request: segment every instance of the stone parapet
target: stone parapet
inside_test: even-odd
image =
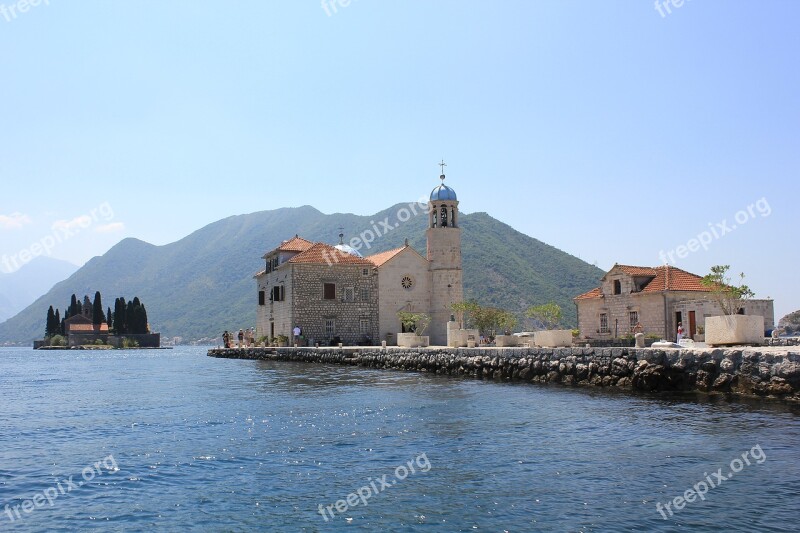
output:
[[[535,383],[559,383],[567,385],[613,387],[630,390],[704,392],[800,401],[800,352],[742,348],[716,349],[711,350],[631,348],[450,348],[344,347],[340,348],[270,348],[214,349],[208,351],[209,356],[224,358],[289,361],[359,366],[371,368],[405,370],[484,379],[525,381]]]

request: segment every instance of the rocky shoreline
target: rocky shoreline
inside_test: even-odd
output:
[[[510,380],[537,383],[557,383],[576,386],[594,386],[646,391],[681,391],[800,401],[800,350],[768,348],[693,349],[581,348],[403,348],[392,347],[290,348],[216,348],[208,351],[209,356],[223,358],[288,361],[359,366],[378,369],[390,369],[433,373],[493,380]]]

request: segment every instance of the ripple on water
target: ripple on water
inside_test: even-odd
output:
[[[790,406],[723,402],[683,397],[620,394],[608,391],[482,382],[421,374],[289,363],[220,360],[205,357],[203,349],[184,349],[166,351],[51,353],[0,350],[0,380],[4,401],[0,421],[0,504],[19,503],[70,475],[79,480],[83,468],[113,453],[120,471],[105,473],[24,519],[30,530],[255,530],[264,529],[316,531],[340,527],[405,531],[434,528],[443,531],[624,531],[716,531],[722,522],[729,531],[778,531],[797,521],[796,495],[800,493],[800,410]],[[752,465],[666,522],[656,511],[656,503],[670,500],[758,443],[768,458],[762,465]],[[395,483],[325,523],[317,507],[333,504],[384,476]],[[416,466],[403,480],[395,478],[398,466]],[[421,453],[429,460],[430,470],[420,471]]]

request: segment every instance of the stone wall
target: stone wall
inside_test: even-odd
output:
[[[526,348],[464,348],[456,349],[434,348],[411,349],[370,347],[366,348],[285,348],[213,349],[208,351],[209,356],[226,358],[291,361],[325,364],[356,365],[370,368],[406,370],[496,380],[515,380],[536,383],[558,383],[570,385],[612,387],[650,391],[680,391],[735,394],[747,396],[768,397],[800,401],[800,352],[789,350],[778,352],[754,349],[676,350],[622,348],[564,348],[548,349]]]

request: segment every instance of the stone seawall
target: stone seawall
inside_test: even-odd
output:
[[[210,349],[208,356],[224,358],[288,361],[359,366],[378,369],[396,369],[484,379],[525,381],[535,383],[559,383],[571,385],[612,387],[650,391],[684,391],[714,393],[726,393],[800,401],[800,351],[752,348],[692,350],[617,348],[566,348],[548,349],[526,348],[395,348],[368,347],[364,348],[254,348]]]

